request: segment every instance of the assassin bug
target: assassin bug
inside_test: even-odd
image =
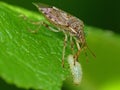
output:
[[[73,45],[74,43],[73,41],[74,39],[78,50],[77,51],[74,55],[74,65],[75,63],[78,59],[81,49],[84,49],[86,55],[87,55],[86,50],[87,47],[89,50],[93,55],[94,56],[95,56],[90,49],[89,49],[85,39],[84,30],[83,32],[84,26],[84,25],[83,21],[82,21],[76,17],[64,11],[53,6],[50,6],[39,3],[33,3],[44,16],[47,20],[57,28],[59,29],[57,30],[55,30],[55,29],[44,22],[42,22],[42,24],[49,28],[51,30],[57,32],[61,31],[63,32],[65,36],[64,41],[63,51],[62,58],[62,66],[64,66],[64,61],[65,53],[66,43],[68,39],[68,36],[70,36],[70,39],[72,51],[73,51]]]

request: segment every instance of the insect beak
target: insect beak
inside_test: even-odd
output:
[[[51,6],[41,3],[36,3],[32,2],[32,4],[36,6],[38,8],[50,8]]]
[[[36,6],[38,9],[39,7],[40,6],[36,3],[32,2],[32,4]]]

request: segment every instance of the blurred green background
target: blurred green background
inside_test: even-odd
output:
[[[76,16],[85,22],[86,25],[89,25],[94,27],[98,27],[105,30],[111,30],[119,35],[115,35],[111,32],[108,32],[107,35],[102,32],[97,32],[98,34],[94,31],[94,34],[89,33],[88,37],[91,42],[87,42],[89,43],[93,43],[95,42],[96,44],[92,46],[92,45],[89,47],[94,48],[94,50],[98,59],[96,60],[91,60],[93,58],[90,58],[90,63],[86,66],[86,62],[85,61],[81,61],[82,66],[85,73],[84,74],[83,78],[88,76],[89,80],[88,81],[82,81],[87,84],[85,84],[89,88],[85,88],[83,87],[87,87],[82,85],[83,89],[79,86],[77,87],[72,86],[71,83],[65,82],[64,87],[63,85],[63,90],[94,90],[98,90],[98,88],[96,89],[96,87],[101,87],[100,88],[99,90],[120,90],[120,55],[119,57],[120,51],[120,34],[119,36],[120,30],[120,1],[118,0],[74,0],[1,0],[3,1],[13,5],[20,6],[24,8],[38,12],[38,11],[34,5],[32,5],[32,2],[38,2],[45,3],[51,5],[53,5],[72,14]],[[17,87],[5,84],[6,83],[2,80],[0,80],[0,84],[8,90],[8,88],[12,90],[12,89],[16,90],[17,89],[19,90]],[[92,40],[95,36],[95,39],[92,41]],[[23,90],[23,89],[19,89],[21,90]],[[98,37],[101,36],[103,37]],[[90,38],[89,36],[90,34]],[[95,45],[95,49],[94,47]]]
[[[21,6],[28,9],[37,11],[37,9],[30,3],[33,2],[39,2],[46,3],[50,5],[53,5],[62,9],[69,12],[70,13],[78,17],[84,21],[87,25],[98,27],[105,29],[109,29],[114,31],[120,33],[120,0],[1,0],[3,1],[14,5]]]

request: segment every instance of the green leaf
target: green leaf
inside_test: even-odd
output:
[[[18,87],[31,88],[37,89],[52,90],[60,90],[62,83],[65,79],[68,74],[68,68],[62,68],[61,61],[62,53],[63,41],[64,35],[61,33],[55,33],[50,31],[45,27],[41,27],[39,32],[37,34],[33,34],[29,32],[28,28],[31,29],[36,29],[38,26],[33,25],[22,18],[18,16],[23,15],[29,16],[28,17],[28,19],[36,20],[37,21],[43,19],[45,22],[45,19],[40,15],[33,12],[30,12],[21,8],[19,8],[15,6],[11,6],[7,4],[0,2],[0,76],[9,83],[17,85]]]

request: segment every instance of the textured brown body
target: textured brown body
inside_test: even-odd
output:
[[[61,30],[69,35],[71,35],[77,38],[77,39],[81,45],[82,46],[84,46],[85,42],[85,38],[83,29],[84,27],[83,21],[82,21],[76,17],[71,15],[72,14],[66,13],[66,12],[55,7],[40,7],[38,3],[38,7],[39,11],[43,12],[42,13],[48,20],[50,22],[58,28],[60,28],[60,30]]]
[[[64,59],[66,44],[68,35],[70,36],[71,46],[73,52],[73,45],[74,43],[73,38],[75,41],[76,45],[78,49],[78,50],[74,55],[74,60],[76,61],[78,59],[81,49],[84,49],[86,57],[87,55],[87,54],[85,50],[86,48],[87,47],[93,55],[94,55],[88,47],[86,43],[84,32],[84,25],[82,21],[76,17],[71,15],[71,14],[68,13],[55,7],[52,7],[44,5],[34,3],[34,4],[39,10],[46,18],[49,22],[58,28],[58,31],[62,31],[65,35],[64,42],[63,53],[62,60],[62,64],[64,67]],[[47,24],[46,26],[48,26]],[[49,28],[51,28],[50,26]],[[54,29],[53,31],[55,31]]]

